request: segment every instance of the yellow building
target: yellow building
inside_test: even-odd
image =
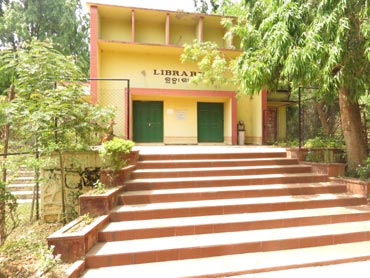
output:
[[[242,53],[233,46],[239,43],[224,39],[225,30],[221,23],[221,16],[117,6],[97,3],[89,3],[90,13],[91,45],[90,67],[91,77],[91,100],[95,103],[115,106],[117,111],[114,130],[117,136],[131,139],[138,143],[187,144],[212,143],[237,144],[237,122],[244,121],[246,130],[245,143],[261,144],[267,141],[270,132],[267,120],[274,123],[275,130],[271,133],[277,138],[285,136],[285,106],[281,106],[279,101],[269,102],[266,91],[251,97],[236,97],[235,89],[229,86],[217,87],[189,83],[190,78],[196,75],[198,70],[195,64],[181,63],[180,58],[185,43],[191,44],[195,40],[216,42],[223,51],[233,58]],[[277,128],[277,123],[284,128]]]

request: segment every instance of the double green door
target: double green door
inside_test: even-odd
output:
[[[163,102],[157,101],[133,101],[133,138],[135,142],[163,142]]]
[[[206,103],[198,102],[197,109],[198,116],[197,114],[198,122],[198,142],[224,142],[224,103]]]
[[[163,102],[157,101],[133,101],[133,138],[135,142],[163,142]],[[224,142],[224,103],[207,103],[199,102],[197,105],[198,142]]]

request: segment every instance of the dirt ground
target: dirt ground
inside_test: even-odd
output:
[[[0,247],[0,278],[6,277],[9,278],[58,278],[66,277],[65,271],[71,264],[65,264],[55,259],[47,245],[46,237],[62,227],[62,224],[49,224],[36,222],[31,225],[19,227],[9,236],[3,246]]]

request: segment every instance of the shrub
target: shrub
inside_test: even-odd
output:
[[[344,145],[343,141],[333,137],[316,137],[312,139],[308,139],[305,144],[304,147],[309,148],[341,148],[341,150],[344,146]]]
[[[114,140],[107,141],[103,143],[103,147],[101,148],[99,153],[103,163],[103,167],[111,169],[116,171],[120,169],[125,166],[127,162],[122,156],[125,154],[129,154],[134,146],[134,142],[129,140],[121,139],[116,137],[112,139]]]
[[[358,177],[362,180],[369,180],[370,178],[370,158],[367,158],[367,159],[363,165],[359,165],[359,167],[357,169],[357,173]]]

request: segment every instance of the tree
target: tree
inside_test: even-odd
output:
[[[16,0],[12,1],[4,0],[0,2],[0,47],[12,48],[14,51],[23,42],[30,42],[32,38],[42,41],[47,39],[52,40],[56,49],[67,55],[73,55],[85,74],[88,75],[89,67],[89,61],[88,34],[89,28],[87,16],[83,13],[80,0],[55,0],[51,1],[37,0]]]
[[[59,166],[61,173],[61,183],[63,213],[66,213],[64,192],[65,186],[64,160],[63,156],[65,151],[86,149],[90,145],[98,142],[92,142],[95,133],[104,131],[108,125],[109,120],[114,117],[111,109],[89,104],[84,96],[80,80],[82,74],[71,57],[62,55],[59,51],[55,50],[51,43],[32,41],[21,45],[16,51],[4,51],[0,57],[0,70],[12,75],[15,97],[4,109],[7,116],[5,124],[10,125],[12,132],[22,133],[23,142],[35,142],[32,148],[40,150],[43,154],[57,153],[59,157]]]
[[[274,1],[270,0],[256,0],[228,6],[225,10],[239,17],[235,25],[230,21],[225,23],[231,34],[241,37],[241,48],[244,52],[233,62],[233,72],[239,81],[235,83],[240,85],[240,92],[252,94],[258,92],[263,88],[273,91],[283,85],[288,85],[296,89],[301,86],[314,86],[318,88],[316,96],[333,99],[337,97],[339,101],[342,128],[347,151],[348,168],[353,169],[364,162],[367,156],[367,147],[362,136],[361,116],[358,101],[362,95],[368,94],[370,83],[370,7],[365,0],[338,0],[334,1],[320,0],[301,1],[285,0]]]
[[[219,0],[193,0],[196,11],[202,13],[217,13],[218,10],[221,5]]]

